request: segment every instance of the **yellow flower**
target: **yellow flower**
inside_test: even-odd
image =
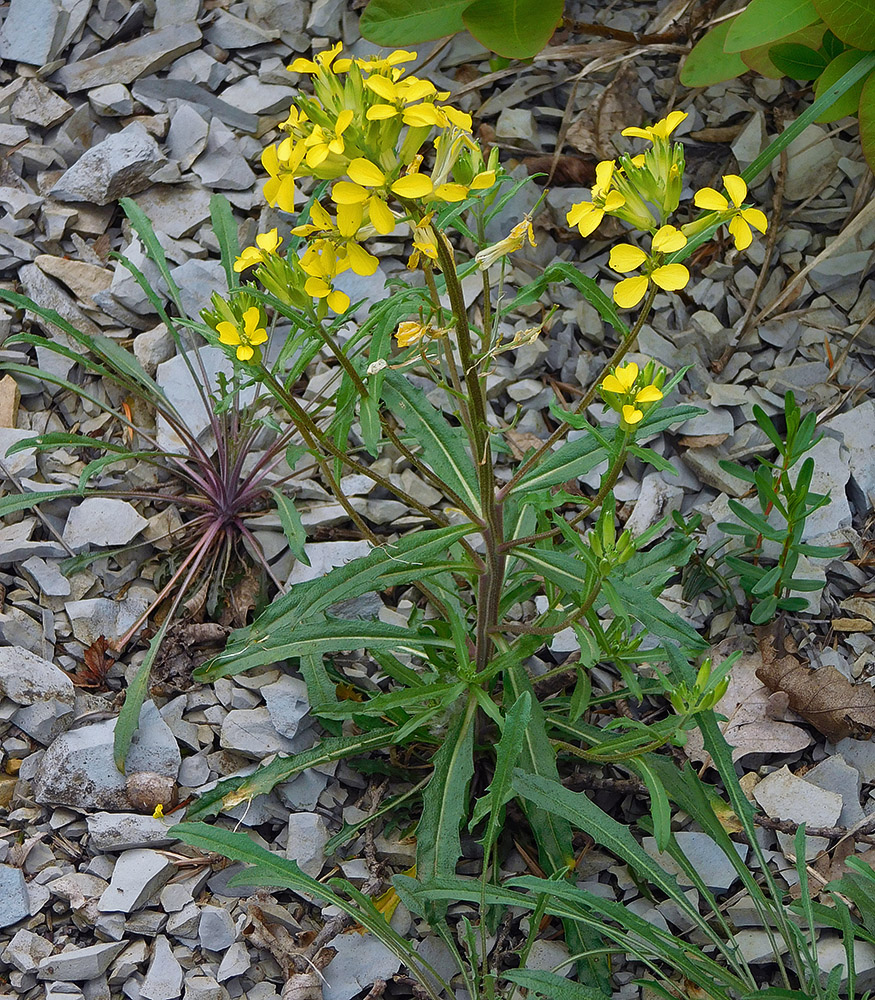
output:
[[[401,63],[415,60],[418,52],[402,50],[395,50],[386,57],[373,56],[366,58],[356,58],[355,63],[364,71],[370,73],[390,69]]]
[[[235,272],[240,272],[258,263],[264,263],[270,255],[275,254],[282,240],[278,235],[278,230],[275,228],[267,233],[256,235],[256,245],[245,248],[235,261],[234,266]]]
[[[338,219],[341,214],[341,206],[360,206],[360,212],[367,208],[370,221],[376,231],[382,235],[389,235],[395,230],[396,219],[380,192],[367,189],[384,187],[386,180],[386,174],[368,159],[360,157],[350,161],[347,168],[347,174],[352,181],[340,181],[335,184],[331,193],[332,198],[338,206]]]
[[[589,236],[598,226],[606,213],[612,212],[624,205],[626,200],[620,192],[610,190],[616,166],[613,161],[601,161],[596,168],[596,182],[591,190],[592,200],[574,204],[567,214],[568,226],[577,226],[582,237]]]
[[[415,270],[423,256],[434,263],[438,260],[438,248],[435,235],[430,225],[432,216],[431,213],[413,227],[413,238],[412,242],[413,250],[408,260],[407,269]]]
[[[302,142],[293,142],[287,137],[281,143],[268,146],[262,151],[261,162],[271,178],[263,185],[263,194],[269,205],[278,207],[283,211],[290,213],[294,212],[295,200],[295,190],[294,181],[296,172],[304,157],[306,150]]]
[[[685,113],[680,111],[673,111],[665,118],[652,125],[641,128],[635,127],[628,127],[620,133],[626,137],[635,137],[653,141],[657,139],[668,139],[677,127],[689,116]]]
[[[707,187],[700,190],[694,195],[694,204],[698,207],[713,211],[724,212],[731,211],[732,215],[728,225],[729,232],[734,237],[736,249],[745,250],[752,242],[751,225],[764,234],[768,224],[766,215],[760,210],[755,208],[744,208],[743,203],[747,193],[747,185],[741,177],[736,175],[725,175],[723,179],[724,187],[731,201],[714,189]]]
[[[397,342],[399,348],[407,347],[421,340],[428,333],[428,328],[419,322],[413,321],[406,321],[399,324],[398,328],[395,334]]]
[[[646,293],[651,280],[659,287],[665,290],[677,290],[685,287],[690,278],[689,270],[682,264],[660,264],[662,254],[674,252],[686,245],[687,240],[683,233],[670,224],[660,228],[653,237],[652,250],[656,257],[650,256],[639,248],[629,244],[619,244],[612,249],[609,259],[609,267],[620,273],[627,273],[646,264],[645,274],[622,280],[613,288],[613,298],[621,308],[631,308],[638,304]]]
[[[305,292],[313,298],[326,300],[328,306],[336,313],[343,313],[349,306],[350,300],[346,293],[333,288],[331,283],[337,275],[349,267],[348,260],[338,254],[336,248],[326,239],[313,242],[300,259],[301,267],[308,275],[304,288]]]
[[[160,819],[164,818],[164,808],[162,803],[158,803],[155,808],[153,812],[152,819]]]
[[[628,393],[634,384],[639,374],[639,368],[636,363],[631,362],[624,366],[616,368],[614,372],[606,377],[600,387],[605,391],[622,394]]]
[[[329,70],[335,74],[348,71],[352,63],[352,59],[336,59],[343,47],[341,41],[332,47],[316,55],[315,60],[311,60],[301,57],[297,58],[287,68],[290,72],[313,74],[319,73],[323,70]]]
[[[475,258],[481,270],[485,270],[502,257],[518,250],[522,247],[527,239],[532,248],[536,246],[530,215],[526,215],[522,221],[513,227],[509,235],[495,244],[485,248],[476,254]]]
[[[331,153],[342,154],[344,150],[343,132],[347,129],[352,121],[354,112],[350,109],[344,109],[337,116],[333,130],[327,130],[318,125],[314,125],[311,134],[303,141],[306,149],[306,162],[308,166],[315,169],[326,160]]]
[[[268,340],[268,335],[265,329],[258,326],[260,319],[260,311],[256,306],[252,306],[243,313],[242,322],[242,328],[238,325],[227,321],[219,322],[216,328],[220,343],[232,346],[237,345],[236,357],[239,361],[250,361],[255,353],[254,348]]]
[[[626,365],[617,368],[606,377],[599,388],[603,392],[619,395],[625,398],[625,402],[618,402],[610,404],[620,412],[623,424],[628,429],[640,422],[644,415],[644,411],[640,407],[647,404],[656,402],[664,398],[661,391],[654,383],[636,389],[635,385],[639,377],[639,367],[633,361]]]

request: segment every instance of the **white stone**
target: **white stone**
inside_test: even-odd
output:
[[[294,89],[290,86],[271,85],[260,82],[257,77],[248,76],[226,88],[221,94],[222,99],[246,112],[257,115],[276,115],[288,112],[294,96]]]
[[[30,972],[35,971],[40,961],[52,953],[53,948],[51,943],[33,932],[23,929],[17,932],[0,955],[0,959],[16,968],[19,972]]]
[[[345,565],[352,560],[366,556],[372,548],[367,541],[337,541],[330,542],[306,543],[304,549],[310,563],[309,567],[300,561],[296,563],[288,579],[288,584],[293,584],[319,578],[334,568]]]
[[[0,33],[0,59],[40,66],[50,62],[59,53],[67,18],[58,0],[12,0]]]
[[[85,201],[104,206],[122,197],[134,194],[148,187],[150,178],[166,161],[154,138],[138,123],[134,122],[119,132],[111,134],[101,142],[87,150],[62,176],[51,190],[51,196],[61,201]]]
[[[842,809],[837,822],[839,826],[852,827],[864,818],[865,814],[860,802],[862,781],[861,775],[857,768],[850,765],[840,755],[836,754],[827,758],[805,774],[804,780],[820,788],[840,794],[843,802]]]
[[[840,433],[845,447],[849,453],[850,472],[856,484],[863,493],[871,507],[875,507],[875,464],[872,460],[872,447],[875,440],[875,401],[870,400],[827,421],[822,427]]]
[[[233,944],[237,937],[234,921],[227,909],[215,906],[205,906],[201,911],[201,916],[198,931],[199,942],[202,948],[214,952],[224,952]]]
[[[811,492],[830,495],[830,503],[808,515],[802,537],[803,541],[809,541],[851,525],[852,516],[845,488],[850,477],[849,459],[848,454],[836,439],[824,436],[807,454],[814,460],[814,470],[810,487]]]
[[[154,894],[171,878],[175,871],[175,866],[167,857],[152,850],[144,849],[125,851],[120,856],[113,871],[110,884],[101,897],[97,908],[101,913],[113,912],[130,913],[146,905]]]
[[[233,750],[246,756],[259,759],[269,754],[280,752],[291,753],[298,749],[293,742],[278,733],[272,722],[269,710],[265,706],[255,709],[230,711],[223,720],[220,735],[220,747]]]
[[[261,691],[266,703],[274,727],[281,735],[291,739],[296,735],[301,721],[309,710],[306,685],[301,679],[283,674],[275,683],[264,686]]]
[[[328,830],[321,816],[315,813],[293,813],[289,815],[286,858],[295,861],[304,873],[315,878],[320,874],[325,863],[324,847],[330,838]]]
[[[143,982],[139,989],[140,996],[145,1000],[174,1000],[182,994],[183,971],[172,950],[166,937],[160,934],[155,937],[151,962]]]
[[[675,835],[678,845],[692,866],[698,873],[708,887],[714,891],[727,890],[738,877],[734,865],[718,845],[707,834],[694,831],[680,831]],[[677,863],[666,853],[659,853],[654,837],[645,837],[642,843],[645,851],[658,862],[665,871],[676,876],[679,886],[688,887],[693,884],[689,877]],[[733,844],[734,848],[741,859],[745,861],[749,848],[742,844]]]
[[[323,1000],[351,1000],[355,995],[368,988],[378,979],[389,981],[400,968],[401,962],[384,944],[370,934],[356,935],[337,935],[331,944],[337,953],[332,961],[323,972]]]
[[[167,831],[172,822],[137,813],[113,813],[100,811],[86,817],[89,839],[89,845],[93,853],[163,846],[173,843],[174,837]]]
[[[130,503],[120,499],[93,497],[84,500],[70,511],[63,533],[64,541],[76,552],[81,552],[91,545],[99,547],[108,546],[121,546],[130,543],[147,525],[148,521],[137,512]]]
[[[186,980],[185,987],[184,1000],[228,1000],[229,996],[227,991],[213,976],[203,975],[195,975]]]
[[[786,765],[763,778],[753,789],[754,798],[770,818],[784,820],[813,827],[831,827],[836,824],[843,807],[842,796],[835,792],[820,788],[794,775]],[[822,838],[807,837],[806,853],[809,860],[828,843]],[[778,839],[784,850],[793,850],[793,836],[778,833]]]
[[[640,492],[632,512],[625,525],[634,539],[675,510],[679,510],[684,496],[684,489],[664,481],[660,473],[649,473],[642,479]],[[662,531],[670,530],[672,523],[670,519]]]
[[[127,87],[120,83],[114,83],[92,89],[88,94],[89,103],[97,115],[110,117],[131,115],[134,107],[133,97]]]
[[[172,335],[163,322],[153,328],[137,335],[133,342],[133,353],[149,376],[154,376],[159,364],[172,358],[176,351],[176,345]]]
[[[236,976],[240,976],[249,970],[251,962],[247,946],[242,942],[234,942],[226,952],[221,961],[216,977],[221,983]]]
[[[126,946],[126,942],[108,942],[63,952],[45,958],[38,964],[37,979],[44,980],[71,982],[77,982],[95,979],[106,971],[114,957]]]

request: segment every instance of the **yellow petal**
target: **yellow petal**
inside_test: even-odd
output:
[[[602,195],[606,192],[611,183],[615,166],[614,161],[609,161],[605,160],[598,163],[596,167],[596,182],[592,192],[598,190]]]
[[[380,120],[385,120],[396,116],[399,112],[394,106],[385,104],[379,104],[373,106],[366,111],[366,118],[371,121]]]
[[[614,270],[621,273],[626,273],[640,266],[648,259],[648,255],[641,249],[629,244],[619,244],[612,248],[609,258],[609,266]]]
[[[368,276],[372,275],[376,272],[378,265],[378,259],[369,253],[357,243],[350,243],[347,248],[349,264],[353,272],[361,276]]]
[[[394,231],[396,221],[394,216],[386,203],[380,198],[373,196],[368,201],[369,218],[372,224],[379,234],[384,235],[388,235]]]
[[[400,178],[391,186],[391,190],[396,194],[404,198],[420,198],[426,196],[432,192],[432,184],[431,180],[428,176],[416,173],[407,175]]]
[[[329,156],[329,146],[324,143],[313,147],[306,153],[306,162],[308,166],[314,169],[318,167]]]
[[[690,274],[687,268],[681,264],[669,264],[658,268],[652,272],[651,277],[655,284],[661,288],[667,290],[677,290],[686,286],[690,279]]]
[[[613,289],[613,296],[616,303],[622,308],[632,308],[640,302],[646,292],[649,281],[646,276],[642,275],[620,281]]]
[[[357,234],[362,223],[364,207],[362,203],[357,203],[352,205],[338,205],[337,214],[337,227],[341,235],[348,238],[353,237]]]
[[[761,232],[766,232],[768,221],[765,213],[758,209],[754,208],[743,209],[740,214],[744,221],[755,227]]]
[[[288,174],[279,180],[274,200],[277,207],[284,212],[291,213],[295,212],[295,190],[294,179],[292,175]]]
[[[609,374],[604,380],[601,386],[602,390],[614,393],[625,394],[626,388],[615,375]]]
[[[584,201],[573,205],[567,213],[566,218],[569,226],[575,226],[579,225],[580,221],[590,215],[595,209],[595,205],[589,201]]]
[[[224,321],[217,324],[216,330],[218,334],[221,343],[231,345],[239,343],[240,339],[239,331],[235,325],[228,321]]]
[[[413,321],[404,321],[399,324],[396,334],[397,343],[399,347],[405,347],[420,340],[423,336],[425,332],[425,327],[420,323]]]
[[[396,99],[396,87],[394,83],[386,77],[380,76],[370,76],[364,81],[364,85],[380,97],[387,101],[392,101]]]
[[[366,189],[357,184],[345,181],[339,181],[334,184],[331,193],[331,197],[334,202],[339,205],[350,205],[365,202],[368,198],[368,193]]]
[[[635,400],[636,403],[648,403],[655,402],[663,398],[662,392],[654,385],[649,385],[641,389],[636,393]]]
[[[251,333],[256,329],[260,318],[260,312],[258,307],[252,306],[243,313],[243,318],[244,332],[248,338]]]
[[[357,184],[366,187],[376,187],[382,185],[386,179],[383,171],[369,160],[363,157],[359,157],[350,161],[347,169],[347,173],[351,180]]]
[[[634,362],[629,362],[627,365],[616,368],[614,373],[618,380],[624,386],[624,391],[628,391],[636,381],[639,373],[639,366]]]
[[[337,135],[341,135],[346,129],[352,121],[354,113],[352,109],[345,109],[339,113],[336,121],[334,130]]]
[[[312,297],[317,298],[322,298],[329,294],[331,290],[327,282],[322,278],[311,276],[305,283],[304,288],[305,292]]]
[[[425,97],[432,95],[436,92],[436,87],[430,81],[411,77],[404,81],[407,85],[404,89],[403,100],[408,103],[420,101]]]
[[[256,235],[256,243],[259,248],[265,252],[270,254],[275,252],[282,240],[278,235],[278,230],[275,228],[267,233]]]
[[[666,138],[671,135],[674,130],[689,116],[685,113],[677,110],[670,113],[666,118],[661,121],[658,125],[662,126],[662,133]]]
[[[468,193],[468,188],[464,185],[456,183],[445,183],[438,186],[434,191],[435,196],[441,200],[449,202],[458,202],[464,200]]]
[[[625,197],[618,191],[610,191],[604,199],[604,212],[613,212],[624,205],[625,205],[626,201]]]
[[[621,135],[625,137],[635,137],[650,140],[651,136],[648,130],[636,127],[629,127],[621,131]]]
[[[349,296],[345,293],[339,290],[335,289],[328,294],[327,299],[328,306],[336,313],[340,314],[346,311],[350,304]]]
[[[744,180],[738,175],[725,175],[723,180],[726,190],[735,207],[740,207],[744,201],[747,193],[747,186]]]
[[[709,187],[705,187],[694,194],[694,206],[712,211],[726,211],[729,207],[729,203],[725,197],[714,189]]]
[[[747,249],[752,242],[752,233],[750,227],[740,214],[733,217],[730,221],[728,227],[730,233],[734,239],[736,248],[741,251]]]
[[[450,122],[452,124],[466,132],[472,131],[472,120],[471,115],[453,107],[444,105],[441,109],[443,113]]]
[[[652,245],[653,250],[662,253],[670,253],[678,250],[684,247],[687,242],[687,238],[681,231],[670,225],[667,225],[660,228],[653,236]]]
[[[288,71],[298,73],[314,73],[318,72],[319,67],[314,61],[299,57],[287,66]]]
[[[643,412],[635,407],[627,404],[623,406],[622,411],[623,419],[625,423],[633,426],[639,422],[640,422],[643,417]]]
[[[444,116],[442,110],[429,102],[406,107],[402,113],[403,121],[407,124],[415,127],[440,125]]]
[[[475,176],[472,181],[470,187],[471,190],[481,190],[490,188],[495,184],[496,178],[496,174],[494,170],[482,171]]]
[[[242,344],[237,347],[236,356],[239,361],[250,361],[255,352],[253,348],[247,344]]]

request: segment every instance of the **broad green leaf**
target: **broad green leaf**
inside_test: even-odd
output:
[[[818,13],[835,36],[847,44],[860,49],[875,49],[875,7],[870,0],[813,0]]]
[[[399,735],[396,727],[388,727],[353,736],[327,737],[314,747],[288,757],[277,757],[270,764],[259,767],[252,775],[231,777],[221,781],[212,789],[198,798],[188,808],[186,815],[189,820],[206,818],[222,811],[229,811],[242,803],[251,801],[260,795],[269,793],[273,788],[307,769],[326,765],[338,760],[361,756],[369,752],[387,747],[394,743]]]
[[[419,0],[371,0],[361,17],[360,30],[363,37],[369,41],[385,47],[400,47],[424,41],[428,41],[454,34],[465,29],[462,19],[462,11],[471,4],[471,0],[431,0],[426,5]]]
[[[852,49],[839,54],[828,64],[815,84],[815,95],[820,97],[846,73],[857,65],[868,53]],[[861,78],[815,119],[820,123],[829,123],[858,112],[866,78]]]
[[[210,212],[213,229],[220,247],[221,257],[229,289],[237,288],[240,283],[238,274],[234,270],[234,262],[239,254],[238,227],[233,215],[229,201],[223,194],[213,194],[210,199]]]
[[[404,422],[407,433],[413,436],[428,466],[471,511],[479,514],[481,509],[476,469],[467,449],[467,440],[460,428],[452,427],[441,413],[427,400],[423,391],[411,385],[404,376],[394,372],[385,372],[384,397],[395,415],[400,415]]]
[[[222,670],[241,656],[259,656],[269,644],[273,648],[291,640],[301,623],[324,614],[333,604],[399,584],[407,584],[446,569],[445,564],[436,560],[454,543],[474,529],[470,524],[419,532],[404,536],[396,542],[375,548],[365,556],[334,569],[320,578],[293,585],[286,594],[274,600],[251,625],[234,631],[224,652],[200,669],[204,671]]]
[[[585,561],[579,557],[551,549],[527,548],[514,549],[514,555],[524,561],[535,570],[567,593],[587,593],[595,583],[595,577],[591,569]]]
[[[764,45],[778,40],[817,21],[820,17],[812,0],[751,0],[746,9],[733,20],[724,43],[724,51],[732,53]]]
[[[785,75],[783,70],[778,67],[771,55],[776,43],[770,42],[766,44],[749,49],[740,53],[742,59],[749,68],[769,78],[779,79]],[[816,50],[820,48],[822,39],[827,27],[821,22],[817,22],[782,38],[778,45],[793,44],[801,44]]]
[[[690,649],[699,650],[706,648],[707,643],[698,632],[667,608],[647,590],[630,587],[626,582],[620,580],[612,581],[614,589],[622,600],[628,615],[641,623],[651,633],[661,639],[677,643]]]
[[[586,474],[602,462],[607,461],[611,456],[592,435],[588,435],[566,442],[546,456],[527,473],[513,489],[509,495],[515,496],[567,482]]]
[[[602,991],[570,980],[559,974],[543,970],[519,969],[510,969],[502,972],[502,977],[528,990],[530,995],[534,994],[545,997],[549,1000],[609,1000],[610,996]]]
[[[683,85],[689,87],[706,87],[735,78],[747,72],[748,67],[737,53],[723,50],[726,37],[734,22],[728,19],[706,33],[693,48],[684,62],[680,75],[680,80]]]
[[[279,490],[271,487],[270,491],[274,498],[283,531],[290,550],[297,560],[310,567],[310,562],[305,550],[305,544],[307,535],[302,523],[300,514],[294,502]]]
[[[117,769],[124,774],[126,757],[133,737],[139,726],[140,714],[148,693],[151,670],[163,640],[175,618],[174,614],[168,614],[155,636],[151,639],[147,653],[132,682],[125,691],[125,699],[115,725],[114,734],[113,756]]]
[[[468,809],[468,787],[474,772],[473,750],[475,721],[477,716],[477,700],[470,694],[466,703],[458,712],[444,741],[433,759],[433,774],[423,793],[422,813],[417,829],[417,876],[426,879],[453,875],[461,852],[460,829]],[[447,911],[444,905],[441,915]]]
[[[547,44],[555,30],[560,26],[565,0],[476,0],[463,10],[462,19],[466,28],[491,51],[507,58],[525,59],[533,57]]]
[[[497,746],[495,772],[486,794],[477,801],[470,824],[471,829],[488,813],[489,819],[481,842],[487,859],[496,841],[505,806],[513,794],[512,785],[512,773],[520,754],[531,714],[532,696],[525,690],[514,703],[505,718],[501,737]]]
[[[780,43],[771,47],[769,54],[773,63],[782,73],[797,80],[806,81],[816,79],[823,71],[827,64],[827,59],[822,53],[806,45],[795,43]]]
[[[227,650],[192,674],[201,683],[212,681],[220,677],[232,676],[256,666],[275,663],[283,659],[350,650],[378,648],[400,650],[420,656],[424,649],[430,647],[452,648],[452,641],[427,632],[405,628],[378,621],[348,620],[329,617],[322,617],[301,622],[292,627],[279,626],[261,639],[231,654]]]
[[[871,74],[866,78],[860,98],[859,113],[860,137],[863,153],[871,171],[875,172],[875,74]]]

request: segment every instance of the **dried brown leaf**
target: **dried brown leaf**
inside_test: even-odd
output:
[[[827,665],[814,669],[787,651],[781,626],[771,625],[758,628],[756,634],[762,658],[762,666],[757,671],[757,675],[772,691],[786,691],[792,709],[834,743],[848,737],[870,738],[875,730],[875,690],[867,684],[853,684],[832,666]]]
[[[595,180],[595,169],[596,159],[571,155],[560,155],[556,160],[556,166],[552,176],[551,186],[591,186]],[[554,162],[553,154],[525,157],[522,161],[529,175],[536,174],[545,174],[549,176]]]
[[[520,461],[530,449],[537,449],[543,442],[537,435],[527,432],[520,432],[509,428],[504,431],[504,435],[516,460]]]
[[[105,690],[107,677],[109,671],[115,662],[114,658],[107,655],[110,646],[105,636],[99,636],[83,653],[83,665],[75,672],[67,672],[75,687],[101,690]]]

